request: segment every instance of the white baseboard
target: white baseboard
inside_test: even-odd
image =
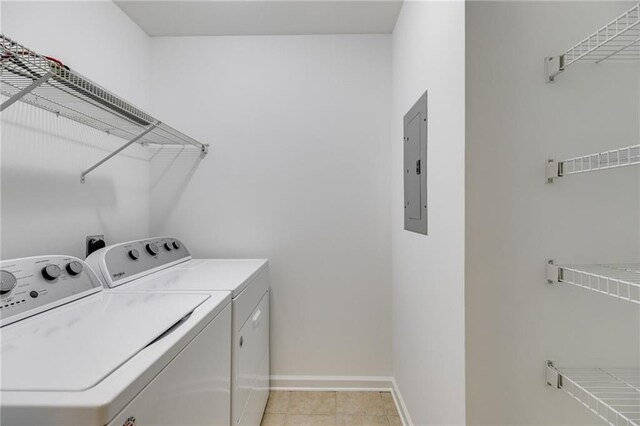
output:
[[[400,416],[403,426],[413,426],[413,422],[410,416],[401,394],[398,386],[394,378],[392,378],[393,391],[392,394],[394,398],[396,407]]]
[[[413,425],[405,405],[398,387],[393,377],[375,376],[291,376],[275,375],[270,378],[271,385],[271,390],[278,391],[386,391],[391,392],[397,409],[404,426],[409,426]]]
[[[393,391],[393,378],[380,376],[304,376],[276,375],[271,377],[271,390],[294,390],[298,391],[311,390],[336,391]]]

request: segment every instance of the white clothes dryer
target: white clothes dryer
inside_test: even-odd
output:
[[[231,347],[232,352],[231,373],[231,417],[233,425],[258,426],[265,409],[269,393],[269,288],[268,261],[264,259],[193,259],[184,244],[176,238],[159,237],[112,245],[97,251],[88,257],[87,261],[103,280],[104,286],[112,291],[140,291],[156,293],[175,292],[230,291],[232,300]],[[157,272],[151,276],[142,278],[141,271],[149,269]]]

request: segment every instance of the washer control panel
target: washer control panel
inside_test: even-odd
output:
[[[168,267],[191,259],[190,253],[182,243],[177,239],[169,237],[161,237],[134,241],[113,245],[92,253],[87,259],[88,264],[101,274],[108,288],[116,287],[132,280]]]
[[[94,273],[84,262],[77,258],[68,256],[51,255],[0,261],[0,325],[5,325],[101,290],[100,282]]]

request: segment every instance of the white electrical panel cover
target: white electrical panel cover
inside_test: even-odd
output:
[[[404,226],[407,230],[427,235],[427,123],[427,92],[425,92],[404,117],[404,196]]]

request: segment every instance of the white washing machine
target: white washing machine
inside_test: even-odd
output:
[[[229,292],[155,293],[117,293],[105,291],[97,277],[83,261],[70,256],[40,256],[0,262],[1,277],[0,288],[0,352],[0,422],[3,426],[74,425],[91,426],[228,425],[230,417],[230,385],[229,381],[231,308]]]
[[[259,426],[269,394],[269,292],[268,261],[264,259],[227,260],[209,259],[193,259],[184,244],[175,238],[163,237],[135,241],[109,246],[92,254],[86,260],[102,278],[105,286],[113,291],[178,292],[230,291],[232,299],[231,345],[232,349],[231,376],[231,422],[238,425]],[[139,271],[148,269],[158,271],[152,277],[142,278]]]

